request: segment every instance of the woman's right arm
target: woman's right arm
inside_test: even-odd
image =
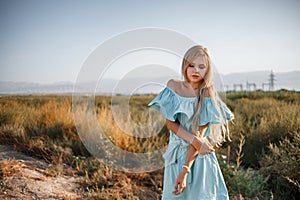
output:
[[[175,122],[173,122],[167,119],[166,122],[167,128],[177,135],[179,137],[183,139],[192,145],[194,146],[197,151],[200,151],[201,147],[204,142],[203,138],[196,137],[195,135],[189,132],[181,126],[180,125],[179,123]]]

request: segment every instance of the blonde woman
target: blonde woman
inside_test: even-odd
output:
[[[164,179],[163,194],[162,199],[202,200],[225,200],[229,199],[227,189],[214,151],[214,147],[219,145],[229,137],[228,122],[234,119],[233,114],[220,99],[214,88],[212,81],[212,66],[208,50],[202,46],[194,46],[188,50],[184,56],[182,64],[182,74],[185,80],[169,80],[166,86],[148,105],[159,111],[166,119],[167,126],[170,131],[170,136],[167,150],[164,155],[165,161]]]

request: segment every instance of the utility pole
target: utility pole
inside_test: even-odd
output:
[[[269,82],[269,90],[272,91],[274,90],[274,86],[275,82],[276,81],[275,76],[273,72],[273,70],[271,70]]]

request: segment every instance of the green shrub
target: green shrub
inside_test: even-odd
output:
[[[300,199],[300,138],[300,134],[299,130],[292,133],[290,139],[287,137],[280,141],[278,145],[270,143],[269,148],[269,152],[265,154],[261,162],[261,172],[266,176],[270,176],[269,184],[276,198],[281,200],[288,199]]]
[[[269,199],[271,193],[267,191],[267,178],[266,178],[258,172],[253,170],[249,168],[246,170],[240,167],[241,168],[236,169],[235,165],[231,164],[232,165],[221,164],[221,166],[225,181],[227,184],[228,189],[230,194],[233,195],[237,195],[241,194],[243,197],[250,198]]]
[[[236,158],[236,164],[226,162],[225,159],[220,165],[224,175],[225,180],[227,184],[229,192],[231,196],[238,196],[242,195],[243,197],[250,198],[269,199],[268,193],[266,190],[266,185],[267,179],[257,171],[253,170],[249,168],[246,170],[241,166],[242,162],[241,158],[242,159],[244,155],[243,151],[243,147],[245,143],[245,136],[242,134],[240,134],[239,143],[236,147],[236,152],[235,150]]]
[[[246,137],[246,142],[244,148],[245,155],[243,159],[243,162],[246,167],[251,167],[257,169],[259,168],[259,161],[263,152],[268,150],[267,148],[270,142],[276,144],[290,133],[298,129],[300,125],[300,118],[299,114],[300,106],[300,102],[289,102],[267,97],[269,98],[262,98],[255,100],[241,98],[234,101],[228,101],[229,106],[233,109],[236,118],[234,126],[231,126],[232,137],[234,147],[238,142],[240,132]]]

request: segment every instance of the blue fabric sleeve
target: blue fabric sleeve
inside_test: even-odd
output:
[[[159,93],[148,105],[149,106],[160,112],[165,118],[171,121],[176,121],[177,117],[178,112],[179,114],[180,104],[179,99],[173,91],[166,87],[166,88]]]
[[[203,106],[200,113],[199,122],[199,126],[202,126],[208,124],[206,123],[217,124],[224,124],[234,119],[234,115],[233,114],[226,105],[222,103],[223,104],[218,105],[222,114],[219,113],[211,98],[207,97],[205,97]]]

